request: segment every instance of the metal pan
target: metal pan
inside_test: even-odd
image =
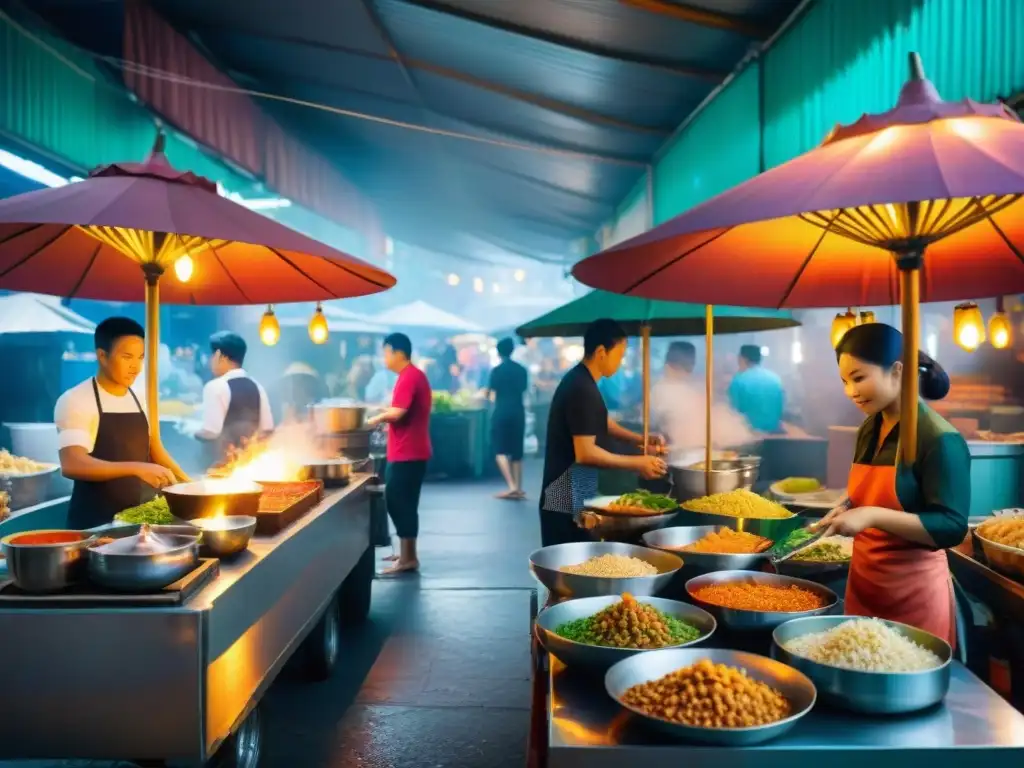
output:
[[[259,484],[217,479],[208,479],[200,481],[178,484],[167,487],[162,492],[173,515],[181,520],[191,520],[202,517],[246,515],[255,517],[258,513],[259,500],[263,490]]]
[[[350,480],[353,473],[359,471],[360,467],[368,466],[371,460],[369,458],[362,460],[355,460],[342,457],[336,458],[309,460],[304,463],[306,479],[313,479],[322,481],[325,486],[337,486],[346,485]]]

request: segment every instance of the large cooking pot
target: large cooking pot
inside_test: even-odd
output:
[[[162,492],[167,501],[171,513],[176,517],[183,520],[191,520],[202,517],[247,515],[255,517],[258,512],[260,497],[263,491],[262,486],[255,483],[221,479],[208,479],[199,481],[178,484],[167,487]]]
[[[161,589],[173,583],[195,568],[198,563],[200,540],[198,532],[192,535],[169,533],[154,530],[148,526],[142,526],[137,534],[116,538],[109,542],[88,549],[88,572],[90,580],[97,584],[117,591],[132,592],[143,592]]]
[[[332,400],[326,400],[309,407],[317,434],[333,434],[350,432],[362,429],[365,423],[366,407],[350,401]]]

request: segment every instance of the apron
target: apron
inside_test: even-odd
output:
[[[855,536],[853,556],[845,596],[845,614],[874,617],[907,624],[931,633],[948,641],[955,648],[956,635],[952,583],[945,550],[932,551],[877,529],[868,529]],[[848,489],[851,508],[873,506],[903,511],[896,490],[897,465],[877,466],[853,463],[849,474]]]
[[[245,442],[257,436],[259,431],[261,400],[259,388],[253,380],[245,376],[228,379],[228,385],[230,394],[229,405],[224,418],[221,433],[218,437],[207,444],[207,461],[209,466],[219,466],[226,462],[233,449],[241,448]]]
[[[99,482],[75,480],[68,511],[68,527],[74,529],[86,529],[111,522],[114,514],[153,498],[156,492],[135,476]],[[99,419],[95,442],[90,456],[99,460],[117,463],[150,461],[150,441],[148,421],[135,394],[129,389],[137,408],[137,412],[117,413],[105,413],[102,408],[97,382],[93,378],[92,383]]]

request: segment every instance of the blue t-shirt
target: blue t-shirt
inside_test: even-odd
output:
[[[785,398],[781,379],[774,373],[757,365],[735,374],[729,388],[729,397],[732,407],[746,418],[751,428],[762,433],[776,433],[781,432]]]

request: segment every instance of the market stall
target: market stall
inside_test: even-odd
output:
[[[6,639],[0,665],[7,699],[17,706],[10,717],[0,718],[0,759],[165,760],[201,764],[216,753],[234,765],[250,768],[258,763],[261,741],[258,703],[290,658],[299,654],[311,678],[328,676],[337,659],[340,627],[366,618],[373,572],[367,475],[355,476],[347,487],[326,492],[322,502],[278,534],[255,537],[241,556],[219,562],[219,573],[181,605],[151,606],[116,600],[83,600],[80,604],[14,595],[6,585],[0,585],[0,630]]]
[[[559,599],[536,615],[535,638],[568,669],[536,653],[533,752],[537,765],[590,766],[657,761],[704,765],[788,765],[811,756],[830,765],[904,765],[908,760],[953,766],[979,759],[1008,764],[1024,757],[1024,717],[968,668],[973,642],[959,589],[954,614],[925,627],[919,611],[903,623],[865,616],[845,616],[838,590],[821,583],[827,573],[850,567],[853,545],[839,536],[818,540],[804,516],[749,491],[736,490],[682,503],[680,509],[625,509],[634,499],[590,500],[589,507],[602,517],[667,518],[676,526],[646,531],[639,546],[605,541],[547,547],[530,556],[533,575]],[[919,302],[1017,292],[1024,287],[1019,247],[1024,176],[1014,161],[1024,155],[1024,127],[1003,106],[941,102],[913,54],[910,77],[894,110],[834,129],[822,147],[704,203],[660,227],[576,265],[576,276],[592,286],[653,299],[721,301],[774,307],[903,304],[900,444],[892,465],[914,465],[917,458]],[[991,518],[975,534],[991,567],[1023,573],[1024,520]],[[587,596],[600,595],[613,602],[601,611],[590,608],[559,624],[550,617]],[[792,500],[804,496],[803,478],[790,478],[778,490]],[[867,613],[875,605],[851,592],[851,613]],[[1004,670],[1009,668],[1005,646],[992,655]],[[895,593],[887,593],[889,614],[911,615],[892,606]],[[695,619],[696,607],[713,617],[715,624]],[[945,583],[935,581],[937,601],[945,599]]]
[[[735,448],[739,446],[716,446],[713,437],[713,335],[760,332],[795,327],[800,324],[789,311],[722,306],[711,308],[704,305],[652,300],[600,291],[594,291],[517,328],[516,333],[523,338],[582,336],[593,321],[602,318],[617,320],[629,336],[641,337],[643,374],[643,401],[641,434],[648,434],[650,427],[650,337],[704,336],[706,345],[704,398],[705,410],[704,445],[719,448]],[[604,493],[614,493],[616,489],[635,484],[635,478],[622,472],[602,470],[601,485]],[[618,452],[630,453],[636,446],[618,446]]]

